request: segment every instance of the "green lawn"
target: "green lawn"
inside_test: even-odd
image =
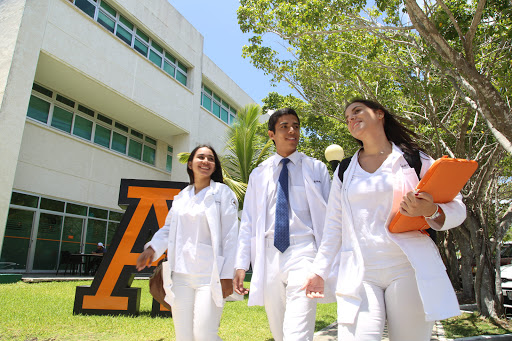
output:
[[[140,308],[140,315],[135,317],[123,316],[108,316],[72,315],[76,285],[90,285],[91,281],[69,282],[59,282],[0,284],[0,340],[155,340],[174,340],[174,328],[171,318],[150,318],[152,298],[148,292],[148,280],[135,280],[131,287],[142,287],[142,293]],[[272,339],[263,307],[247,307],[247,299],[237,302],[227,302],[224,310],[219,333],[220,337],[227,341],[234,340],[252,340],[259,341]],[[317,309],[316,330],[320,330],[336,320],[336,303],[330,304],[319,304]]]

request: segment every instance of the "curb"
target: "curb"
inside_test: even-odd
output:
[[[512,341],[512,334],[492,335],[483,335],[463,338],[451,339],[446,338],[444,329],[440,321],[436,321],[433,331],[432,335],[431,340],[440,341],[482,341],[487,340]],[[337,321],[327,326],[314,334],[314,339],[324,341],[337,340]]]
[[[507,340],[512,340],[512,334],[503,334],[501,335],[484,335],[471,337],[452,339],[447,339],[450,341],[452,340],[457,341],[468,341],[487,340],[498,340],[502,341]]]

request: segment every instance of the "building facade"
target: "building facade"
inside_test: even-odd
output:
[[[5,0],[0,3],[0,27],[3,37],[0,43],[0,135],[5,138],[0,147],[0,268],[18,272],[48,272],[56,270],[62,251],[89,253],[100,241],[108,246],[123,212],[117,203],[121,178],[159,180],[188,181],[185,167],[178,164],[177,153],[189,151],[201,143],[209,143],[222,153],[226,128],[235,121],[237,111],[253,100],[203,53],[203,36],[165,0]]]

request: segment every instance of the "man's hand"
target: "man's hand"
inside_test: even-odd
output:
[[[304,284],[301,288],[300,290],[306,290],[306,296],[310,298],[323,298],[324,296],[324,279],[318,275],[313,273],[309,275]]]
[[[225,298],[232,294],[233,292],[233,280],[229,279],[222,279],[220,280],[223,294],[223,298]]]
[[[151,267],[151,265],[155,251],[150,247],[149,247],[141,253],[137,259],[136,264],[136,268],[139,272],[140,271],[147,267]]]
[[[242,269],[237,269],[239,270],[236,270],[235,276],[233,280],[233,284],[235,292],[241,295],[249,294],[249,290],[243,287],[246,271]]]

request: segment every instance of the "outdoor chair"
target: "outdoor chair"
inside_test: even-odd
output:
[[[65,275],[70,268],[70,273],[74,275],[77,270],[80,275],[82,271],[82,266],[86,264],[83,261],[82,256],[77,255],[73,255],[68,251],[61,251],[61,255],[59,264],[57,270],[56,274],[58,275],[59,270],[61,265],[65,265],[65,268],[64,273]]]

